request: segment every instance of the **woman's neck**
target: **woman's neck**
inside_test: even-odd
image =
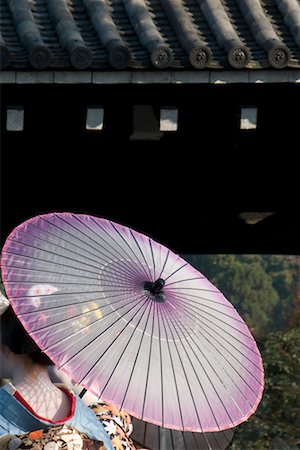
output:
[[[12,381],[17,391],[25,398],[26,398],[35,394],[35,392],[37,396],[47,393],[55,392],[56,394],[57,389],[55,385],[51,381],[48,375],[45,371],[41,371],[37,373],[22,373],[20,370],[17,375],[13,377]]]
[[[27,360],[24,364],[18,365],[13,372],[12,381],[16,390],[39,416],[52,420],[60,420],[67,416],[70,408],[70,401],[65,393],[54,385],[51,381],[46,367],[35,364],[28,364]]]

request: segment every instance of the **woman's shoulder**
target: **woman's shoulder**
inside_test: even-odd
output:
[[[14,386],[8,381],[0,387],[0,395],[3,397],[7,397],[8,394],[12,396],[14,394],[15,390]]]
[[[6,416],[5,411],[6,413],[7,409],[8,407],[12,415],[13,413],[14,415],[13,409],[13,405],[11,404],[11,400],[13,400],[12,394],[9,392],[10,390],[7,385],[3,385],[0,389],[0,436],[8,435],[10,431],[10,427],[9,420]],[[1,437],[0,442],[1,442],[0,449],[1,450],[3,441]]]
[[[4,420],[4,412],[7,408],[9,406],[11,407],[10,403],[13,398],[13,389],[11,385],[10,384],[6,384],[0,387],[0,432],[1,430],[1,426]]]

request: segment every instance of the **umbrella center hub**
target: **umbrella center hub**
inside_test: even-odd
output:
[[[158,302],[164,302],[166,298],[164,291],[163,293],[163,288],[165,284],[165,279],[164,281],[161,277],[154,282],[146,281],[143,284],[143,288],[148,292],[150,297],[154,300]]]

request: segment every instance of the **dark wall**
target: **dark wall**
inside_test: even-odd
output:
[[[27,218],[40,213],[52,211],[67,211],[82,212],[110,218],[138,229],[167,244],[179,253],[299,253],[299,118],[300,100],[299,87],[294,84],[255,85],[151,85],[107,85],[3,85],[1,91],[1,115],[2,201],[1,212],[2,244],[12,228]],[[133,131],[133,107],[137,104],[151,104],[157,117],[161,105],[177,106],[179,113],[179,128],[177,133],[166,134],[156,141],[131,141],[130,137]],[[105,112],[105,126],[103,132],[97,133],[84,130],[86,107],[91,105],[103,105]],[[25,113],[24,132],[8,132],[5,128],[7,106],[23,105]],[[239,126],[240,105],[253,105],[258,107],[258,128],[254,131],[240,131]],[[274,211],[275,215],[256,225],[246,225],[237,215],[243,211]]]

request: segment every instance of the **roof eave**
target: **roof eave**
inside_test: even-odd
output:
[[[113,71],[18,71],[4,71],[0,72],[0,84],[95,84],[99,85],[116,84],[235,84],[246,83],[250,84],[265,83],[300,83],[300,69],[286,69],[281,71],[275,70],[259,70],[227,71],[222,70],[204,71],[172,71],[172,70],[156,72],[150,71],[136,71],[138,72],[126,71],[119,72]]]

